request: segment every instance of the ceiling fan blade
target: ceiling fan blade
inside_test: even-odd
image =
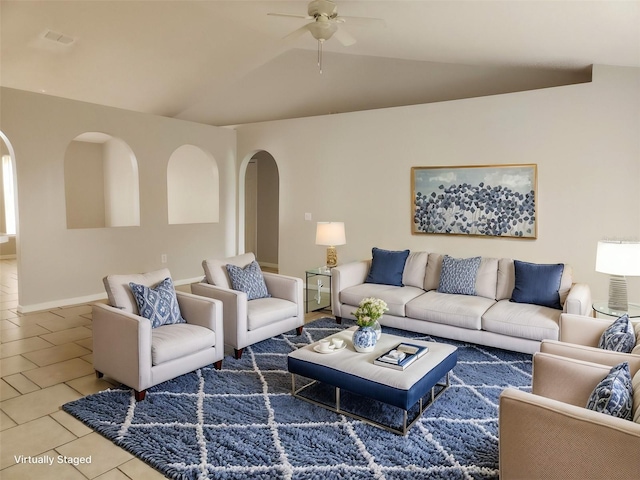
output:
[[[284,37],[283,40],[287,42],[292,41],[296,39],[308,31],[309,31],[309,24],[307,24],[295,30],[289,34]]]
[[[339,27],[333,35],[342,45],[347,46],[353,45],[357,40],[347,32],[343,27]]]
[[[274,16],[288,17],[293,18],[307,19],[312,19],[314,18],[308,15],[289,14],[283,13],[267,13],[267,15]]]
[[[339,23],[347,23],[351,25],[363,26],[386,27],[386,22],[382,19],[378,18],[364,17],[338,16],[335,21]]]

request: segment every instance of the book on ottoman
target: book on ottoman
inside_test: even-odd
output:
[[[428,347],[424,346],[420,346],[403,342],[399,344],[394,348],[388,351],[374,360],[373,364],[399,370],[403,370],[406,368],[419,358],[428,352]]]

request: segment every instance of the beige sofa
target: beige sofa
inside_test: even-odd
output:
[[[633,421],[618,418],[585,408],[590,394],[598,383],[607,375],[610,369],[609,365],[588,362],[546,353],[534,354],[532,394],[511,388],[505,390],[500,396],[499,421],[500,478],[504,480],[517,479],[535,479],[539,478],[565,480],[602,479],[637,479],[640,471],[638,456],[640,448],[640,357],[627,354],[623,361],[629,361],[634,391],[633,410]]]
[[[541,339],[558,339],[560,314],[567,313],[586,315],[591,311],[591,293],[587,284],[573,283],[571,267],[565,265],[560,287],[561,310],[532,304],[509,302],[515,283],[515,268],[513,259],[482,258],[476,279],[476,295],[462,295],[437,292],[444,255],[435,253],[412,252],[407,259],[402,277],[403,287],[365,283],[372,260],[347,263],[332,269],[332,310],[338,321],[344,318],[354,318],[352,313],[363,298],[370,297],[380,298],[388,304],[389,310],[381,319],[381,324],[405,330],[527,353],[533,353],[539,350]]]

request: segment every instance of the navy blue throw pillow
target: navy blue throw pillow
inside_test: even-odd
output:
[[[409,250],[397,251],[393,251],[385,250],[374,247],[372,250],[372,262],[370,270],[364,283],[370,283],[397,286],[404,286],[402,280],[405,264],[410,252]]]
[[[514,260],[515,274],[515,286],[512,294],[511,301],[518,303],[529,303],[556,309],[562,309],[559,292],[562,276],[564,269],[564,264],[535,264]]]

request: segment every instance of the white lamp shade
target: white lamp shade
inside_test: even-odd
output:
[[[317,222],[316,241],[316,245],[334,246],[346,244],[346,239],[344,222]]]
[[[640,276],[640,242],[599,241],[597,248],[596,264],[595,271],[603,273],[621,276]]]

